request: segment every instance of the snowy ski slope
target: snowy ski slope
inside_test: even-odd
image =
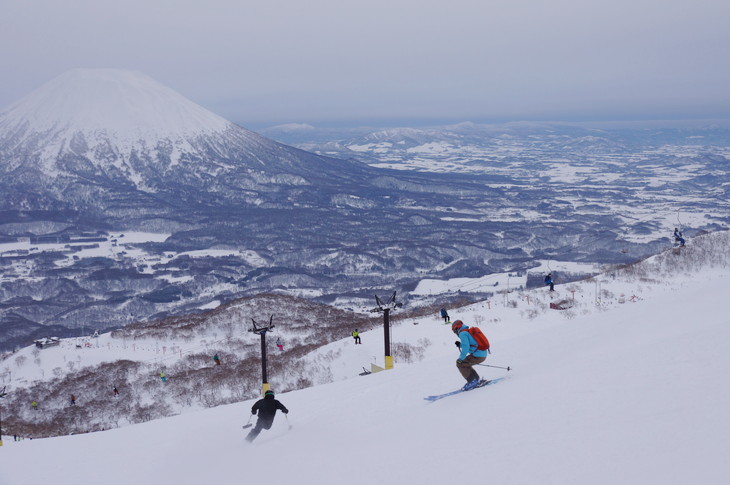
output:
[[[242,484],[439,484],[469,482],[497,484],[726,484],[730,473],[728,453],[730,390],[728,386],[730,323],[726,305],[730,268],[714,266],[670,280],[603,276],[601,280],[557,287],[556,299],[576,297],[575,307],[570,312],[544,309],[551,298],[544,288],[530,293],[534,312],[525,306],[525,294],[509,296],[519,301],[516,307],[489,302],[449,311],[453,319],[460,318],[470,325],[479,314],[494,351],[485,364],[513,367],[512,372],[479,366],[483,378],[508,377],[497,384],[430,403],[423,396],[452,390],[464,384],[454,364],[457,355],[452,332],[435,316],[393,327],[393,339],[427,343],[423,360],[410,364],[396,362],[394,370],[357,377],[356,372],[373,360],[382,364],[382,331],[365,332],[358,347],[348,338],[318,352],[344,349],[331,364],[337,376],[354,376],[329,384],[276,396],[291,410],[287,419],[279,413],[272,428],[248,446],[241,426],[248,422],[251,401],[180,415],[172,418],[90,434],[16,442],[6,435],[0,453],[0,485],[13,485]],[[599,283],[604,293],[597,306]]]

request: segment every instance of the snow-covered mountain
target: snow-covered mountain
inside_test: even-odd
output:
[[[184,142],[186,138],[225,132],[232,127],[230,122],[193,103],[175,91],[138,72],[113,69],[73,69],[62,74],[15,103],[2,113],[0,127],[4,132],[17,131],[16,141],[23,145],[33,134],[44,133],[48,140],[38,140],[39,144],[49,146],[56,141],[58,150],[67,150],[71,147],[62,145],[76,136],[84,136],[90,148],[105,142],[119,144],[123,141],[132,146],[153,146],[165,139]]]
[[[3,188],[14,197],[2,197],[0,208],[38,208],[36,201],[45,200],[44,208],[55,202],[60,205],[86,209],[118,205],[120,197],[141,196],[153,207],[156,198],[173,204],[180,195],[199,200],[199,192],[224,193],[222,197],[236,199],[236,193],[269,184],[308,185],[311,173],[333,173],[349,163],[313,155],[275,142],[234,124],[190,101],[171,89],[140,73],[113,69],[74,69],[52,80],[0,113],[0,173],[4,179]]]
[[[393,341],[419,345],[424,353],[410,363],[396,358],[395,369],[360,377],[355,374],[374,360],[382,366],[382,328],[363,333],[361,346],[344,337],[309,354],[307,366],[325,365],[334,373],[336,382],[287,393],[287,369],[282,367],[268,377],[278,399],[290,409],[287,417],[277,414],[273,426],[249,445],[244,440],[253,399],[113,430],[85,433],[89,410],[108,400],[121,414],[130,411],[126,401],[140,396],[80,395],[75,406],[68,403],[68,387],[50,398],[66,409],[66,419],[79,428],[75,436],[13,441],[13,430],[5,425],[6,410],[41,421],[49,410],[32,410],[28,402],[11,401],[19,390],[14,384],[2,404],[5,430],[0,484],[59,483],[121,485],[143,483],[186,485],[205,481],[225,485],[249,481],[275,484],[310,483],[398,484],[413,483],[441,485],[459,478],[465,462],[470,464],[470,477],[491,483],[542,484],[724,484],[730,471],[726,455],[730,393],[724,383],[730,359],[726,347],[730,325],[724,305],[728,277],[728,232],[699,237],[695,246],[665,252],[636,265],[613,269],[591,280],[556,286],[555,295],[544,289],[509,293],[471,306],[448,308],[451,316],[481,327],[491,340],[492,352],[479,372],[485,378],[507,377],[497,384],[430,403],[422,397],[458,388],[464,382],[453,364],[457,354],[452,333],[435,314],[401,321],[392,327]],[[36,361],[8,362],[13,379],[30,378],[33,370],[61,362],[64,352],[70,362],[98,359],[95,349],[63,349],[56,347],[41,351]],[[156,375],[148,374],[144,398],[150,409],[159,407],[165,386]],[[131,341],[126,350],[117,345],[107,350],[108,358],[151,354],[155,349],[132,349]],[[202,377],[196,393],[217,395],[221,390]],[[217,372],[209,357],[200,370],[200,377]],[[92,372],[88,379],[105,379],[101,372]],[[273,348],[272,363],[281,358]],[[551,310],[551,302],[567,309]]]

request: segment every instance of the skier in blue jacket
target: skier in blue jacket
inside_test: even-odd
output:
[[[550,287],[550,291],[554,291],[554,283],[552,279],[552,274],[550,271],[545,277],[544,279],[545,285]]]
[[[456,363],[458,369],[467,382],[463,390],[471,389],[476,386],[480,378],[473,366],[484,362],[487,356],[487,350],[478,350],[478,345],[476,341],[467,330],[469,327],[460,320],[456,320],[452,325],[452,330],[460,339],[456,344],[461,351]]]
[[[444,324],[449,323],[449,317],[448,313],[446,309],[442,308],[440,311],[440,315],[444,320]]]

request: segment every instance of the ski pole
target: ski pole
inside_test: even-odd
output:
[[[512,369],[508,366],[509,367],[503,367],[491,365],[485,364],[475,364],[477,365],[496,368],[503,369],[507,369],[505,370],[509,371]]]
[[[249,419],[246,425],[243,426],[244,429],[250,427],[251,425],[251,420],[253,416],[253,414],[252,413],[249,417]]]
[[[289,428],[290,430],[292,429],[292,425],[289,422],[288,417],[288,413],[285,413],[285,417]]]

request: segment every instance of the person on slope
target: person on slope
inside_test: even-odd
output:
[[[550,291],[554,291],[554,283],[552,279],[552,274],[550,271],[545,277],[544,281],[546,286],[548,286],[550,287]]]
[[[452,325],[452,331],[461,339],[456,343],[461,352],[456,362],[458,369],[467,382],[463,389],[468,390],[474,388],[478,383],[480,378],[473,366],[485,362],[488,350],[479,350],[477,342],[468,331],[469,327],[460,320],[455,320]]]
[[[288,409],[279,401],[275,399],[274,392],[271,390],[267,390],[264,395],[264,398],[257,401],[251,408],[251,414],[256,415],[258,411],[258,417],[256,425],[249,433],[246,438],[247,442],[252,442],[259,434],[263,429],[267,430],[271,428],[277,410],[281,410],[284,414],[288,414]]]
[[[355,329],[351,334],[354,340],[355,344],[361,344],[361,339],[359,335],[359,333],[357,329]]]
[[[446,309],[442,308],[440,311],[440,315],[444,320],[444,324],[450,323],[449,322],[449,318],[450,318]]]
[[[679,229],[675,227],[673,236],[674,236],[675,243],[679,243],[681,247],[685,246],[685,240],[682,235],[682,232],[678,230]]]

